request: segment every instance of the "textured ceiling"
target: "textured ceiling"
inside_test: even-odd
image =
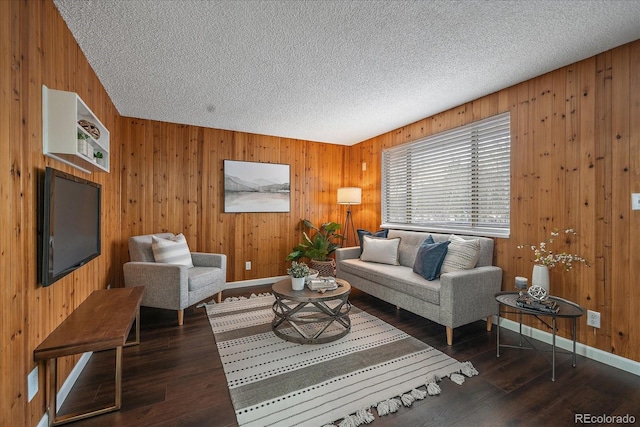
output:
[[[53,0],[121,115],[125,116],[346,145],[356,143],[623,44],[640,38],[640,0],[502,1],[306,1],[100,0]]]

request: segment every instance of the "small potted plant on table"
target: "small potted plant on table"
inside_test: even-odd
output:
[[[291,276],[292,290],[303,290],[304,288],[306,277],[310,274],[310,270],[306,263],[303,262],[299,263],[293,260],[291,267],[287,269],[287,273]]]

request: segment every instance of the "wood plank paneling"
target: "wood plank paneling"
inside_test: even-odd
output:
[[[577,268],[567,274],[553,271],[554,292],[602,313],[602,328],[595,333],[582,318],[579,327],[579,341],[640,362],[640,331],[633,319],[640,306],[632,278],[639,275],[640,213],[630,210],[630,193],[640,191],[640,40],[413,123],[350,147],[120,117],[51,0],[21,1],[0,1],[0,102],[0,201],[5,212],[0,218],[0,303],[2,307],[0,370],[0,425],[36,425],[44,412],[44,366],[40,364],[40,391],[32,402],[26,402],[26,376],[34,366],[32,350],[95,289],[122,285],[122,264],[128,260],[126,239],[132,235],[168,230],[185,233],[194,250],[226,253],[229,257],[229,282],[285,274],[284,257],[300,239],[299,219],[308,218],[316,223],[331,220],[343,222],[346,208],[336,205],[336,191],[339,186],[362,186],[363,204],[352,207],[356,227],[376,230],[380,224],[380,150],[506,111],[512,112],[512,227],[510,239],[496,239],[495,261],[505,270],[503,289],[512,289],[514,275],[531,276],[530,254],[515,249],[519,243],[544,241],[551,227],[574,227],[580,233],[572,247],[591,260],[591,268]],[[46,165],[99,182],[103,187],[102,256],[45,290],[37,285],[36,261],[38,184]],[[41,85],[77,92],[112,132],[111,174],[86,175],[41,154]],[[291,213],[229,214],[223,213],[223,159],[291,164]],[[64,380],[78,358],[68,358],[62,363],[60,375]],[[252,271],[244,271],[244,261],[253,261]],[[567,325],[562,324],[560,334],[568,336]]]
[[[628,45],[612,51],[612,106],[611,111],[612,131],[614,135],[612,157],[612,215],[611,234],[613,243],[611,254],[612,262],[611,315],[610,322],[611,334],[610,351],[622,355],[629,353],[629,331],[630,319],[635,315],[630,312],[630,299],[632,295],[632,283],[630,273],[631,254],[630,249],[630,241],[634,239],[633,232],[630,226],[630,195],[631,191],[629,170],[630,164],[630,74],[630,49]],[[637,291],[633,293],[637,299]]]
[[[640,43],[636,42],[628,46],[630,53],[629,73],[630,77],[629,86],[629,118],[630,122],[629,137],[629,152],[630,189],[635,193],[640,192]],[[640,300],[638,293],[637,280],[631,280],[640,276],[640,265],[638,259],[640,252],[640,241],[635,234],[640,228],[640,211],[630,211],[629,230],[635,230],[628,233],[630,243],[629,252],[629,279],[625,285],[629,295],[628,299],[630,304],[629,311],[630,315],[635,320],[625,319],[629,327],[629,344],[628,351],[621,354],[625,357],[640,361],[640,328],[635,317],[640,311]]]
[[[298,225],[301,218],[308,218],[316,223],[340,220],[340,212],[336,200],[337,189],[343,181],[342,162],[346,148],[342,146],[221,130],[127,118],[121,118],[122,134],[135,136],[129,140],[123,139],[122,156],[127,158],[122,167],[123,181],[127,187],[122,196],[123,214],[122,242],[134,233],[144,234],[162,231],[186,232],[191,250],[224,253],[228,256],[227,281],[238,281],[286,274],[287,263],[283,260],[302,236]],[[272,163],[290,164],[291,178],[291,211],[287,213],[224,213],[223,164],[225,159]],[[121,258],[127,259],[127,249],[123,244]],[[245,261],[252,261],[252,270],[245,270]],[[147,146],[153,146],[153,152],[149,153]],[[131,204],[142,205],[133,210]],[[145,171],[140,174],[130,172]]]
[[[576,228],[578,235],[568,246],[568,250],[583,255],[590,261],[591,267],[578,266],[566,274],[560,269],[552,271],[552,293],[575,301],[584,307],[601,312],[602,326],[598,331],[586,326],[585,316],[579,323],[578,341],[640,362],[640,331],[631,317],[640,309],[640,299],[632,288],[640,266],[638,255],[638,225],[640,214],[630,210],[630,192],[640,192],[640,86],[640,40],[500,91],[493,94],[368,140],[349,148],[345,167],[352,167],[344,173],[350,185],[362,184],[367,208],[357,211],[358,226],[373,230],[380,225],[380,152],[385,148],[446,130],[467,122],[460,119],[463,115],[477,120],[509,110],[512,118],[511,192],[511,236],[507,239],[496,239],[495,263],[504,269],[503,290],[512,289],[515,275],[531,276],[532,263],[528,252],[516,250],[518,244],[543,242],[555,227]],[[561,323],[560,334],[569,337],[568,324]],[[362,162],[367,162],[367,172],[359,171]],[[531,322],[532,326],[541,327],[538,322]]]
[[[112,174],[86,174],[42,155],[42,84],[52,88],[77,92],[110,130],[114,142],[120,137],[117,130],[118,114],[52,2],[48,0],[28,1],[0,1],[0,158],[3,164],[0,180],[0,198],[3,208],[0,224],[0,270],[4,284],[0,288],[0,304],[2,308],[0,366],[0,425],[33,426],[39,422],[45,411],[45,364],[39,364],[39,391],[31,402],[27,402],[27,375],[37,365],[33,360],[33,349],[94,290],[117,284],[118,272],[121,268],[119,245],[120,234],[119,167],[117,158],[112,158]],[[46,165],[75,175],[88,178],[102,185],[102,255],[48,288],[41,288],[37,279],[38,210],[41,204],[39,189]],[[77,361],[77,357],[62,359],[58,372],[63,381]]]

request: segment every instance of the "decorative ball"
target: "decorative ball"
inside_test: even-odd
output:
[[[99,139],[100,137],[100,131],[98,127],[94,124],[86,120],[79,120],[78,123],[81,127],[95,139]]]
[[[529,296],[538,301],[543,301],[547,299],[548,297],[548,292],[543,288],[539,286],[533,286],[529,288],[527,292]]]

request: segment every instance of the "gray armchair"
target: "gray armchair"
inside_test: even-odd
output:
[[[193,267],[182,265],[155,262],[152,247],[152,234],[129,237],[129,253],[131,261],[124,264],[124,271],[125,287],[144,286],[145,290],[141,305],[145,306],[178,311],[178,324],[183,325],[184,309],[217,293],[219,303],[226,281],[226,255],[191,252]],[[159,233],[153,235],[165,239],[174,237],[173,233]]]

